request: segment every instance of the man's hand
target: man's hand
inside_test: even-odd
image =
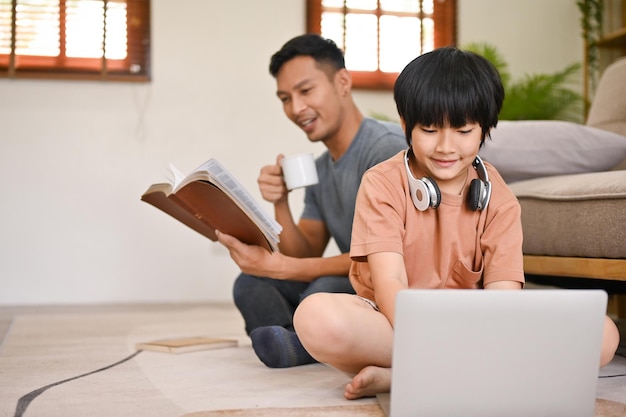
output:
[[[232,236],[216,231],[219,242],[229,250],[230,256],[244,274],[281,279],[285,279],[283,265],[286,258],[279,253],[270,253],[265,249],[259,246],[245,244]]]
[[[271,253],[259,246],[245,244],[233,236],[216,231],[219,242],[228,249],[231,257],[243,273],[263,277],[285,280],[292,280],[304,282],[310,282],[319,277],[334,275],[339,276],[343,275],[347,276],[351,263],[348,253],[327,257],[311,257],[299,258],[288,256],[278,252]]]
[[[284,157],[284,155],[279,154],[276,159],[276,163],[272,165],[267,165],[263,167],[257,180],[262,197],[267,201],[274,204],[285,201],[287,199],[288,191],[286,187],[280,162]]]

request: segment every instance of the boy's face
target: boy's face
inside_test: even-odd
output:
[[[482,130],[480,124],[472,123],[459,128],[426,126],[416,125],[412,131],[412,150],[418,165],[427,175],[436,181],[439,188],[444,192],[460,194],[466,181],[469,169],[478,153],[482,137]]]
[[[309,56],[298,56],[284,63],[276,77],[277,87],[277,95],[283,104],[283,109],[288,118],[301,128],[312,142],[330,140],[337,132],[342,124],[343,114],[343,103],[349,88],[345,83],[344,71],[337,71],[331,80],[327,73],[323,71],[313,58]]]

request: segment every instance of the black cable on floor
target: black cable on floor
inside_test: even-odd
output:
[[[599,378],[607,378],[622,377],[626,376],[626,374],[615,374],[617,375],[613,375],[599,376]],[[618,352],[616,352],[615,356],[626,357],[623,353],[618,350]],[[620,348],[621,350],[621,347]]]
[[[614,375],[611,375],[599,376],[599,378],[609,378],[622,377],[626,376],[626,374],[618,374]]]
[[[14,417],[22,417],[28,407],[33,400],[48,389],[65,383],[109,369],[121,364],[133,358],[141,352],[143,352],[139,350],[127,357],[115,363],[99,369],[80,375],[50,384],[35,390],[21,397],[18,401],[15,412]]]

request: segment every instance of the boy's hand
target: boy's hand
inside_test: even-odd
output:
[[[285,183],[280,162],[284,157],[284,155],[279,154],[276,159],[276,163],[272,165],[267,165],[263,167],[257,180],[262,197],[269,202],[275,204],[282,202],[287,199],[288,192]]]

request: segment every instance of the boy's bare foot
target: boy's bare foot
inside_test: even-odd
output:
[[[367,366],[361,370],[358,374],[354,376],[351,382],[346,385],[344,393],[344,397],[347,399],[352,400],[365,397],[371,397],[377,394],[390,392],[391,380],[391,368],[385,368],[374,366]]]

